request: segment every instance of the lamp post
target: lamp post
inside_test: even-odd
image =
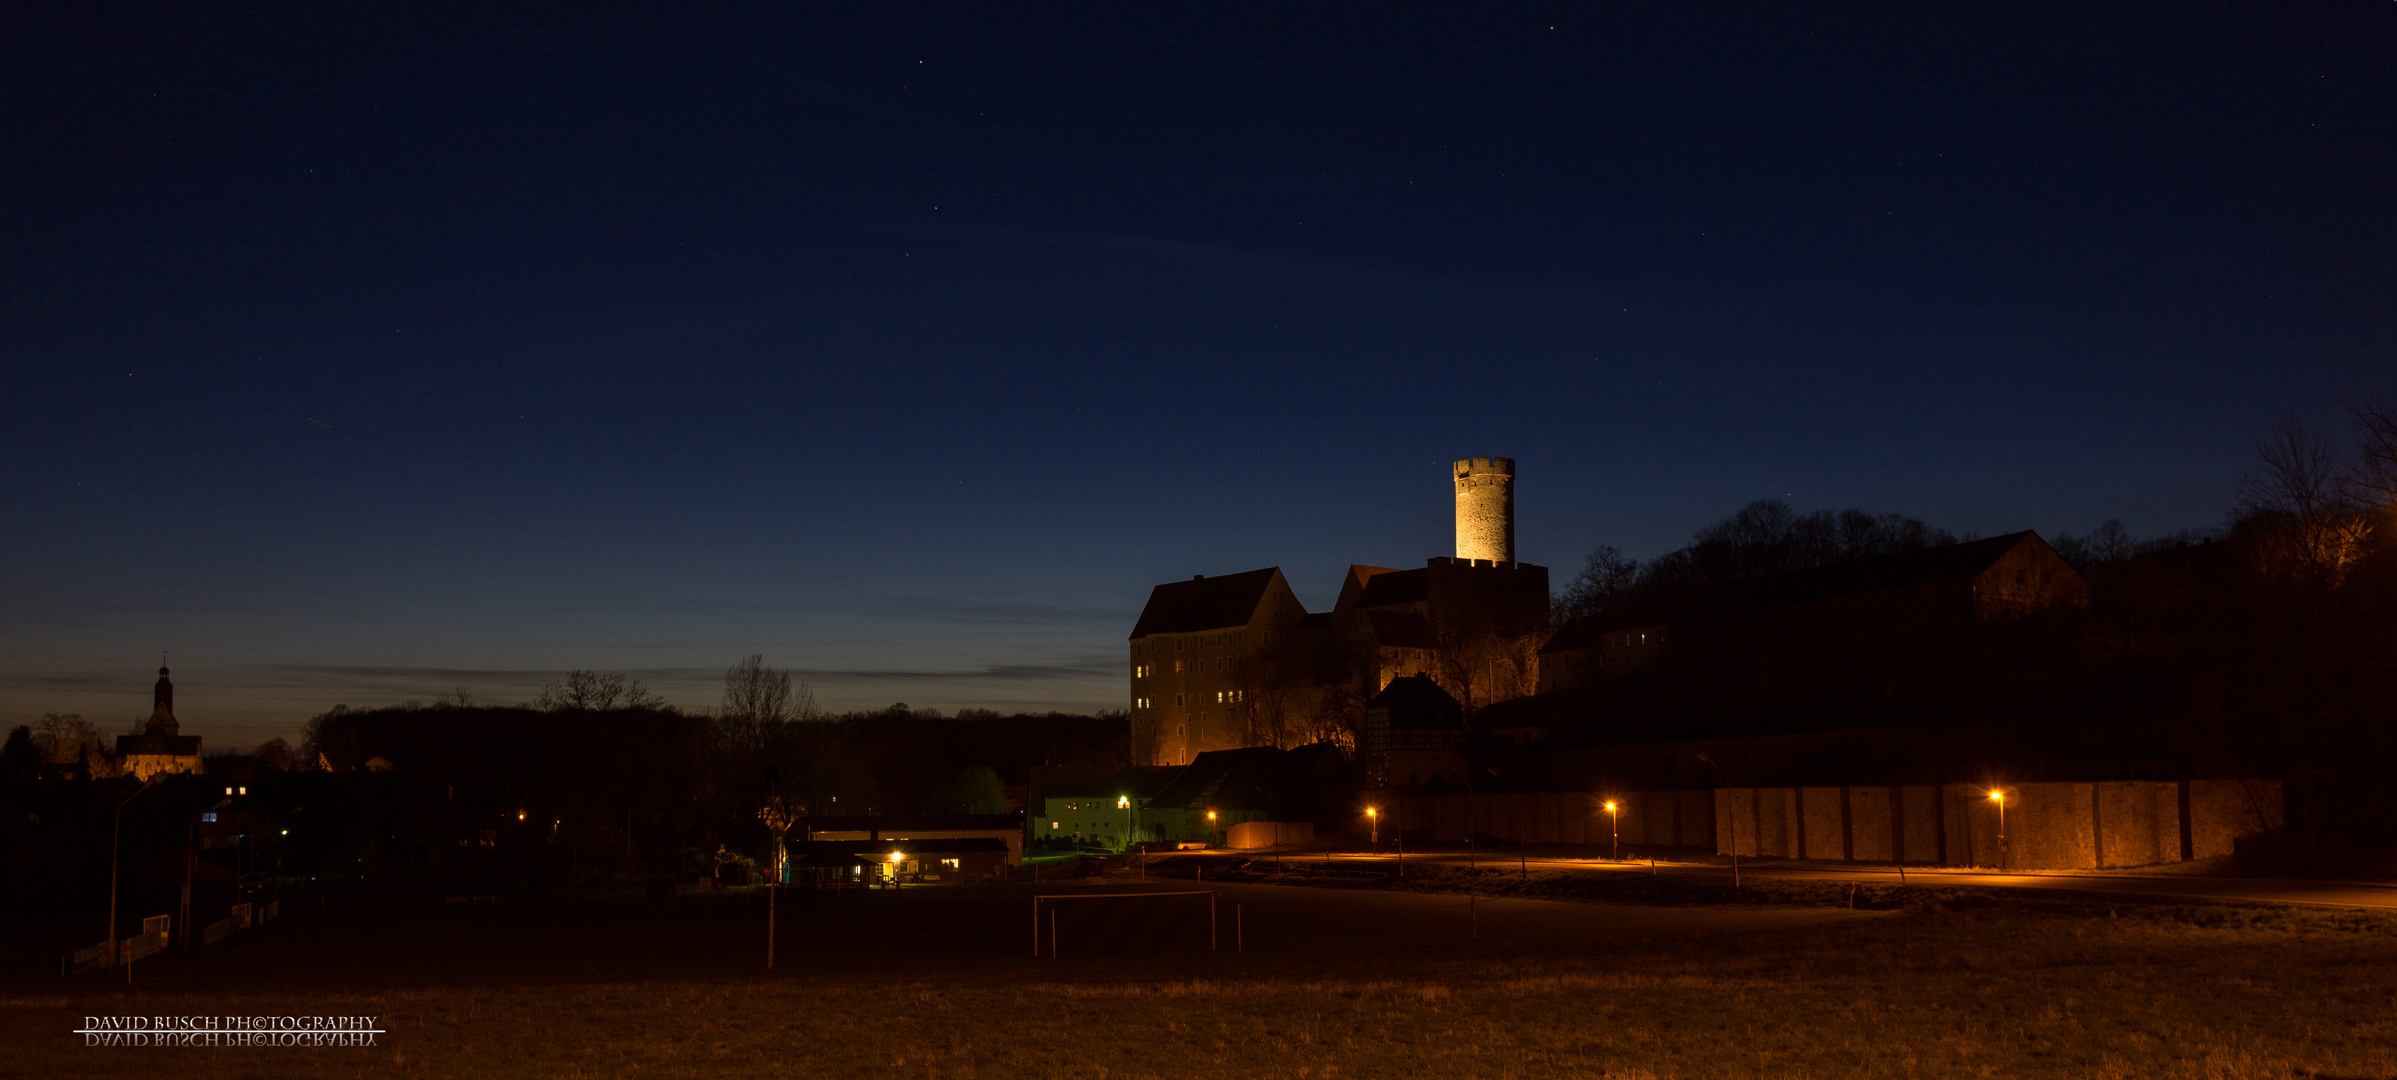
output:
[[[1738,814],[1726,805],[1723,809],[1723,816],[1729,820],[1731,831],[1730,843],[1735,892],[1740,888],[1740,873],[1737,830]],[[1706,764],[1721,776],[1727,791],[1732,785],[1731,780],[1726,772],[1705,753],[1697,753],[1696,759]]]
[[[2005,825],[2006,793],[2001,789],[1994,789],[1988,792],[1988,798],[1996,804],[1998,816],[1997,838],[1999,869],[2002,871],[2010,868],[2010,853]]]
[[[1368,807],[1366,811],[1369,821],[1369,827],[1371,831],[1371,846],[1374,853],[1378,855],[1378,808]]]
[[[119,888],[119,869],[121,850],[121,822],[124,807],[154,786],[154,779],[144,779],[141,787],[116,807],[112,829],[111,883],[107,934],[106,939],[109,946],[109,962],[112,967],[117,963],[119,953],[118,940],[115,936],[117,923]]]
[[[1604,808],[1610,816],[1610,831],[1612,838],[1612,859],[1619,862],[1620,856],[1619,831],[1619,810],[1618,805],[1615,801],[1609,800],[1604,803]]]
[[[1118,809],[1125,811],[1125,825],[1126,829],[1124,850],[1130,851],[1132,840],[1132,821],[1131,806],[1128,795],[1119,795]]]
[[[1218,815],[1215,810],[1209,809],[1206,813],[1209,826],[1209,833],[1208,842],[1211,847],[1215,845],[1215,837]]]

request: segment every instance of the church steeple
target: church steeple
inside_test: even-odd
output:
[[[173,687],[169,677],[169,669],[163,665],[159,670],[159,678],[154,686],[154,711],[145,726],[150,730],[159,731],[168,736],[177,736],[179,727],[173,712]]]

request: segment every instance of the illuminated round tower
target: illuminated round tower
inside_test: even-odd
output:
[[[1462,560],[1484,560],[1495,563],[1513,563],[1514,526],[1513,503],[1514,461],[1509,457],[1457,459],[1454,464],[1456,525],[1455,558]]]

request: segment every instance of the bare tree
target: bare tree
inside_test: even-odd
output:
[[[2358,458],[2352,474],[2352,484],[2357,493],[2379,508],[2386,509],[2397,505],[2397,410],[2378,406],[2355,406],[2350,408],[2358,430]]]
[[[563,680],[547,684],[535,700],[536,707],[551,710],[576,709],[594,711],[658,708],[664,704],[663,699],[648,692],[641,681],[616,672],[596,672],[577,669],[569,672]]]
[[[255,752],[258,766],[263,769],[278,771],[290,771],[294,766],[293,753],[288,743],[282,737],[275,737],[260,745]]]
[[[1572,619],[1616,611],[1628,603],[1638,582],[1641,564],[1612,545],[1602,545],[1590,553],[1583,569],[1567,586],[1556,602],[1554,621],[1561,624]]]
[[[2242,479],[2239,486],[2240,507],[2252,519],[2274,522],[2280,527],[2272,532],[2279,540],[2270,553],[2274,561],[2302,571],[2326,583],[2335,584],[2356,557],[2371,528],[2355,481],[2335,441],[2294,416],[2287,416],[2256,444],[2259,471]]]
[[[778,723],[792,719],[793,687],[789,673],[763,665],[762,654],[752,654],[727,670],[724,679],[723,700],[719,715],[724,718],[741,718],[757,724]]]
[[[47,713],[33,728],[33,741],[45,761],[54,764],[72,764],[85,759],[87,749],[98,750],[100,736],[96,729],[78,714]]]

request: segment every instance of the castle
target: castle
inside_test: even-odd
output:
[[[1471,457],[1454,462],[1455,553],[1409,569],[1351,564],[1329,612],[1307,612],[1278,567],[1157,585],[1129,637],[1132,757],[1140,765],[1186,765],[1199,753],[1242,747],[1348,743],[1362,727],[1369,701],[1396,678],[1423,675],[1470,709],[1531,694],[1538,685],[1538,652],[1549,626],[1548,568],[1514,561],[1514,460]]]

